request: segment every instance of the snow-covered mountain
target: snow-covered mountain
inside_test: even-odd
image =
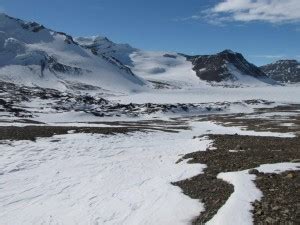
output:
[[[96,55],[103,55],[107,57],[111,57],[115,59],[118,59],[122,64],[131,65],[132,61],[130,57],[130,55],[134,52],[138,51],[138,49],[134,48],[127,44],[118,44],[113,42],[106,37],[98,36],[94,36],[90,37],[79,37],[75,38],[75,41],[85,48],[89,49]]]
[[[75,38],[75,41],[83,47],[91,50],[96,55],[108,57],[118,63],[126,65],[135,74],[153,83],[155,87],[168,88],[184,86],[201,82],[192,69],[191,63],[187,61],[185,57],[176,53],[152,51],[146,51],[135,48],[127,44],[118,44],[113,42],[106,37],[98,36],[93,36],[91,37],[81,37]]]
[[[173,88],[185,86],[198,86],[207,82],[211,83],[240,85],[275,84],[273,80],[269,79],[264,72],[254,65],[250,63],[239,53],[227,50],[214,55],[207,55],[191,56],[180,54],[173,52],[161,52],[145,51],[134,48],[126,44],[117,44],[105,37],[97,36],[88,38],[84,37],[74,39],[81,45],[86,48],[91,49],[94,54],[100,54],[110,57],[127,66],[137,75],[155,84],[156,87],[165,88]]]
[[[256,66],[250,63],[239,53],[234,52],[230,50],[225,50],[221,52],[213,55],[186,56],[188,60],[192,62],[194,70],[199,78],[211,82],[233,82],[245,84],[250,84],[254,83],[265,82],[271,84],[276,84],[273,80],[268,78],[265,73]]]
[[[64,33],[51,30],[35,22],[27,22],[10,17],[4,14],[0,14],[0,80],[28,86],[35,86],[65,90],[105,91],[123,92],[145,90],[147,81],[151,82],[155,88],[169,88],[200,87],[209,83],[221,85],[236,85],[241,86],[275,84],[273,80],[269,78],[256,66],[248,62],[241,54],[226,50],[220,53],[213,55],[189,56],[172,52],[154,52],[139,50],[127,44],[117,44],[104,37],[99,36],[74,38]]]
[[[254,65],[248,62],[240,53],[236,53],[230,50],[226,50],[214,55],[204,55],[192,56],[170,52],[160,52],[146,51],[135,48],[127,44],[117,44],[105,37],[99,36],[81,37],[75,39],[80,45],[91,50],[95,54],[105,55],[127,66],[137,75],[155,84],[156,87],[165,88],[173,88],[185,86],[198,86],[207,82],[223,84],[246,85],[260,84],[265,85],[265,83],[271,84],[275,84],[274,80],[269,79],[264,72]]]
[[[72,37],[64,33],[54,31],[34,22],[27,22],[10,17],[4,14],[0,14],[0,79],[4,81],[30,86],[49,87],[59,89],[83,89],[96,90],[103,89],[115,91],[131,91],[141,89],[145,82],[133,74],[130,69],[119,62],[116,63],[114,59],[103,54],[96,55],[89,49],[84,48],[74,41]]]
[[[274,85],[277,83],[268,77],[264,72],[254,65],[250,63],[240,54],[229,50],[224,51],[213,55],[205,55],[191,56],[177,53],[163,52],[152,52],[138,51],[130,55],[133,62],[131,68],[137,75],[151,81],[167,83],[179,86],[183,84],[191,86],[198,86],[210,84],[224,86],[241,86]]]
[[[280,60],[273,63],[260,67],[268,76],[277,81],[285,83],[295,83],[300,82],[300,63],[296,60]]]

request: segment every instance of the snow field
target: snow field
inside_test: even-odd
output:
[[[1,144],[0,167],[0,200],[0,216],[2,225],[67,224],[182,224],[187,224],[204,209],[200,201],[191,199],[181,193],[181,189],[172,185],[171,182],[182,180],[197,175],[206,167],[202,164],[188,164],[184,161],[176,164],[183,154],[206,149],[212,142],[204,138],[194,140],[192,136],[204,134],[208,132],[221,134],[236,133],[243,135],[253,134],[267,136],[271,135],[278,136],[279,134],[267,132],[258,133],[250,131],[242,131],[238,128],[230,127],[224,127],[208,122],[192,122],[192,130],[186,130],[176,133],[154,132],[126,134],[121,134],[110,136],[87,134],[71,134],[56,136],[49,138],[39,138],[36,142],[26,141],[6,141]]]

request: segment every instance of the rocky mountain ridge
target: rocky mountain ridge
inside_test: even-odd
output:
[[[284,83],[296,83],[300,82],[300,63],[296,60],[279,60],[275,62],[261,67],[259,68],[266,73],[269,77],[277,81]]]
[[[213,55],[208,55],[186,56],[187,60],[191,61],[194,67],[193,68],[199,78],[210,82],[235,81],[240,79],[244,75],[250,76],[258,79],[262,79],[271,83],[273,82],[266,76],[266,74],[253,64],[249,63],[242,55],[242,54],[234,52],[230,50],[225,50],[221,52]]]

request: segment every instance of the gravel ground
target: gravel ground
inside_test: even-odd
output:
[[[190,129],[186,122],[182,121],[168,121],[154,120],[131,122],[106,122],[92,123],[100,126],[98,127],[83,127],[87,123],[82,123],[82,127],[76,126],[50,126],[45,124],[41,124],[38,126],[32,125],[33,124],[39,124],[38,122],[31,120],[27,120],[23,119],[14,122],[23,123],[24,125],[23,127],[13,126],[13,122],[11,126],[0,126],[0,140],[34,140],[39,137],[50,137],[54,135],[59,135],[66,134],[70,131],[77,133],[93,133],[109,135],[120,133],[127,133],[139,131],[145,132],[152,131],[177,132],[181,130],[185,130]],[[26,126],[26,123],[30,123],[31,125]],[[106,127],[101,127],[102,124]],[[107,128],[107,125],[112,126]]]
[[[96,127],[73,127],[51,126],[28,126],[22,127],[6,126],[2,126],[0,129],[0,140],[30,140],[34,141],[37,137],[50,137],[54,135],[59,135],[66,134],[70,131],[77,133],[89,133],[108,134],[125,133],[137,131],[138,129],[123,127],[106,127],[102,128]]]
[[[204,203],[206,210],[197,217],[193,222],[195,224],[203,224],[213,217],[219,209],[226,201],[233,191],[233,186],[215,177],[222,172],[231,172],[254,168],[262,164],[286,162],[294,161],[300,158],[300,153],[299,149],[300,143],[300,138],[286,138],[266,137],[231,135],[211,135],[208,137],[214,141],[213,147],[218,148],[215,150],[210,150],[197,152],[188,154],[183,157],[185,160],[190,158],[189,163],[197,163],[206,164],[207,168],[204,170],[204,174],[199,175],[190,179],[174,183],[174,185],[181,187],[184,193],[193,198],[200,199]],[[300,190],[290,189],[290,192],[286,194],[289,195],[294,196],[295,192],[300,192]],[[258,218],[257,223],[266,222]],[[232,152],[229,150],[239,150],[236,152]]]
[[[254,208],[253,212],[254,218],[254,223],[258,224],[262,222],[265,224],[300,224],[300,171],[288,171],[281,174],[259,174],[255,182],[258,188],[262,191],[264,195],[261,201],[257,201],[253,203]]]
[[[225,126],[238,126],[246,130],[279,132],[284,133],[291,132],[295,133],[297,137],[293,138],[284,138],[232,135],[210,135],[208,136],[214,143],[215,150],[210,150],[197,152],[186,155],[182,158],[186,159],[190,158],[189,163],[197,163],[206,164],[207,167],[203,174],[194,177],[187,180],[174,183],[174,185],[180,186],[185,194],[195,199],[201,199],[205,206],[205,211],[193,220],[193,224],[202,224],[210,220],[225,203],[233,191],[233,186],[215,177],[221,172],[231,172],[254,168],[262,164],[286,162],[300,162],[300,105],[285,105],[272,108],[264,108],[256,109],[254,113],[247,114],[213,115],[206,117],[199,117],[199,120],[207,120],[216,122]],[[300,224],[300,172],[289,171],[281,174],[267,174],[259,173],[255,182],[258,188],[262,191],[264,196],[261,201],[256,201],[253,205],[254,224]],[[278,115],[268,116],[264,116],[269,113],[275,113]],[[229,150],[238,150],[233,152]]]
[[[230,127],[235,126],[241,127],[245,130],[263,131],[280,132],[285,133],[289,132],[293,132],[298,135],[300,135],[300,105],[284,105],[271,108],[260,108],[256,109],[254,113],[245,114],[245,113],[232,114],[222,115],[211,115],[207,117],[200,117],[199,120],[206,120],[213,121],[224,126]],[[275,113],[275,115],[269,116],[268,113]],[[290,124],[292,122],[293,126],[287,125],[285,124]]]

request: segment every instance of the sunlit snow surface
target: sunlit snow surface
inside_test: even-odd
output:
[[[222,102],[227,101],[231,102],[244,100],[255,99],[262,99],[272,101],[279,103],[300,103],[300,84],[292,86],[273,86],[258,87],[236,88],[212,87],[207,85],[202,87],[178,90],[164,90],[146,91],[139,93],[134,93],[130,95],[117,96],[109,98],[111,99],[119,101],[123,103],[145,103],[149,102],[156,103],[193,103],[216,102]]]
[[[188,131],[175,134],[159,132],[153,133],[138,133],[126,135],[107,136],[83,134],[72,134],[37,140],[37,142],[21,141],[15,142],[10,145],[3,145],[1,159],[1,177],[0,191],[1,204],[0,217],[2,225],[19,224],[185,224],[202,210],[202,204],[197,200],[192,200],[187,196],[180,194],[180,188],[170,185],[171,181],[181,180],[200,173],[205,166],[185,163],[175,164],[181,154],[206,148],[210,141],[201,141],[192,138],[192,131]],[[59,140],[59,142],[50,142],[54,140]]]
[[[194,200],[182,194],[180,188],[174,186],[169,182],[182,180],[201,173],[205,165],[197,164],[188,164],[184,161],[176,164],[177,160],[184,154],[200,150],[205,150],[212,142],[205,138],[192,139],[194,135],[200,135],[208,132],[233,134],[238,132],[243,135],[249,135],[253,134],[267,136],[271,135],[278,136],[279,134],[267,132],[257,133],[250,131],[242,131],[237,128],[223,127],[210,122],[195,122],[190,124],[193,129],[181,131],[177,133],[156,132],[123,134],[110,136],[86,134],[70,134],[38,139],[36,142],[26,141],[4,141],[1,146],[0,165],[0,190],[0,211],[1,225],[66,224],[187,224],[203,210],[203,206],[199,200]]]

